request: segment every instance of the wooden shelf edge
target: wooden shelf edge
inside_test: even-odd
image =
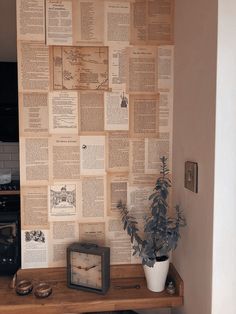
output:
[[[28,314],[32,312],[32,306],[34,314],[63,314],[74,313],[78,314],[85,313],[112,311],[131,310],[165,308],[174,308],[182,306],[184,301],[183,292],[183,282],[173,264],[170,264],[169,275],[174,280],[176,287],[176,293],[172,296],[165,290],[159,293],[148,291],[142,265],[127,265],[111,265],[111,285],[108,293],[104,295],[100,295],[68,288],[66,282],[66,267],[58,268],[24,269],[20,269],[17,273],[17,280],[27,279],[32,281],[34,285],[41,281],[45,281],[51,284],[53,289],[53,294],[45,299],[37,299],[33,294],[23,297],[17,296],[14,290],[9,288],[10,279],[4,285],[4,279],[0,279],[0,313],[9,314]],[[129,289],[120,290],[116,289],[116,285],[123,286],[128,286],[134,284],[139,284],[141,288],[137,290]]]
[[[19,190],[15,191],[16,190],[12,191],[0,191],[0,196],[9,195],[20,195],[20,191]]]

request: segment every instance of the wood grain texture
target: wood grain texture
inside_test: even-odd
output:
[[[7,190],[6,192],[5,190],[3,191],[4,190],[0,191],[0,196],[3,195],[1,196],[8,195],[20,195],[20,191],[16,190],[18,191],[11,191]]]
[[[169,275],[176,285],[176,294],[170,295],[165,291],[158,293],[151,292],[146,287],[146,283],[141,265],[122,265],[118,266],[111,266],[111,283],[109,291],[104,295],[81,291],[68,288],[66,282],[66,268],[57,268],[35,269],[19,270],[17,274],[17,280],[27,279],[32,281],[34,285],[42,281],[47,282],[52,286],[53,292],[47,299],[39,299],[35,297],[33,293],[26,296],[18,296],[14,289],[10,288],[11,281],[11,277],[0,277],[0,313],[9,314],[28,314],[32,313],[37,314],[72,314],[87,313],[103,311],[110,311],[144,309],[167,307],[177,307],[183,305],[183,282],[173,265],[170,265]],[[141,289],[116,289],[117,286],[135,285],[140,284]]]

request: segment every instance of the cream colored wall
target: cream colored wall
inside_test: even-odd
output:
[[[236,100],[236,43],[235,39],[236,33],[236,4],[235,0],[218,0],[218,47],[217,70],[217,89],[216,112],[216,136],[215,159],[215,183],[214,206],[214,222],[213,245],[213,274],[212,297],[212,314],[236,314],[235,288],[236,282],[236,273],[235,269],[236,253],[235,245],[236,233],[235,222],[236,224],[236,198],[235,196],[236,186],[236,111],[235,98]]]
[[[16,0],[0,0],[0,17],[1,15],[0,22],[0,61],[16,61]]]
[[[174,203],[180,203],[185,212],[188,226],[182,231],[182,237],[177,250],[174,254],[174,262],[177,269],[183,278],[185,287],[185,303],[183,307],[172,312],[176,314],[211,314],[212,237],[213,227],[213,200],[214,178],[214,146],[216,75],[216,44],[217,22],[217,0],[181,0],[176,2],[175,23],[175,63],[174,117],[173,138],[173,167]],[[199,172],[199,192],[196,194],[184,188],[184,163],[187,160],[198,162]]]

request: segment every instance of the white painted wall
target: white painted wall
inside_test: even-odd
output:
[[[236,4],[235,0],[219,0],[218,25],[218,50],[217,73],[217,89],[216,112],[216,135],[215,158],[215,185],[214,208],[214,225],[213,248],[213,274],[212,297],[212,314],[220,314],[224,313],[231,314],[236,314],[236,302],[235,298],[236,280],[235,261],[236,263],[236,247],[235,243],[236,235],[236,140],[236,40]]]
[[[185,300],[184,307],[171,311],[176,314],[211,314],[212,248],[213,220],[214,161],[215,113],[216,77],[217,7],[217,0],[180,0],[176,2],[175,23],[175,58],[174,111],[173,144],[173,197],[174,203],[179,203],[185,212],[188,226],[183,230],[179,246],[173,255],[175,265],[184,281]],[[184,188],[184,163],[188,160],[198,162],[199,172],[199,192],[196,194]]]
[[[0,0],[0,61],[16,61],[16,1],[18,0]]]

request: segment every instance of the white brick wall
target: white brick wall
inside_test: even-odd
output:
[[[0,142],[0,171],[2,170],[11,172],[12,180],[19,180],[19,143],[10,143]]]

